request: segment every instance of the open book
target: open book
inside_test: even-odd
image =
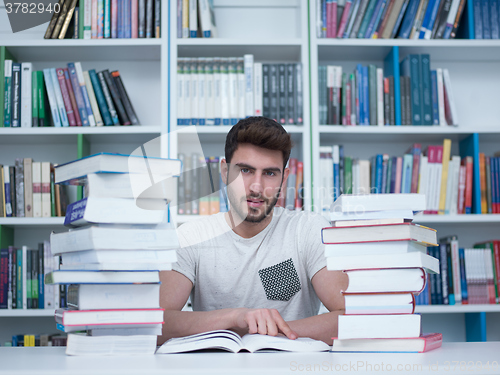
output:
[[[330,351],[330,346],[321,341],[308,338],[299,338],[293,340],[280,336],[272,336],[256,334],[247,334],[242,337],[230,330],[215,330],[180,338],[173,338],[167,341],[157,350],[156,354],[162,354],[186,352],[208,349],[219,349],[229,351],[235,353],[242,351],[257,352],[255,351],[273,350],[302,352],[311,352]]]

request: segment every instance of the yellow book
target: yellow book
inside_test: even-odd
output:
[[[182,3],[182,37],[185,38],[189,38],[189,0],[183,0]]]
[[[443,144],[442,166],[441,183],[440,192],[439,205],[439,209],[438,214],[445,214],[446,192],[447,188],[448,172],[450,158],[451,148],[451,139],[444,139]]]

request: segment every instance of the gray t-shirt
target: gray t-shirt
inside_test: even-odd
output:
[[[226,308],[276,308],[285,320],[297,320],[318,314],[320,302],[312,286],[311,279],[321,269],[327,265],[321,240],[321,228],[329,226],[329,222],[319,214],[291,211],[276,207],[270,224],[254,237],[246,239],[236,234],[227,223],[223,213],[217,214],[186,223],[178,228],[178,234],[181,247],[178,251],[178,261],[172,268],[189,278],[193,284],[191,299],[194,311],[208,311]]]

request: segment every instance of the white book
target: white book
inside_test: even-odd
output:
[[[406,209],[416,212],[425,210],[425,194],[411,194],[342,194],[333,204],[331,208],[332,213],[348,212],[361,213],[369,211],[394,210]]]
[[[88,71],[84,71],[83,73],[85,84],[88,94],[93,114],[95,120],[96,126],[104,126],[104,122],[103,122],[97,102],[92,84]]]
[[[55,318],[56,322],[65,326],[80,325],[111,324],[117,325],[124,324],[154,324],[163,323],[163,309],[136,309],[94,310],[75,310],[59,309],[55,311]]]
[[[66,108],[65,108],[61,90],[59,82],[55,68],[50,68],[50,74],[54,92],[55,96],[56,104],[58,109],[59,117],[61,122],[61,126],[65,127],[69,126],[69,122],[67,117]]]
[[[43,251],[44,267],[44,275],[50,274],[53,270],[53,257],[50,251],[50,241],[44,241]],[[54,290],[55,286],[46,284],[44,279],[44,309],[54,309]]]
[[[14,180],[12,184],[10,181],[10,175],[9,166],[3,166],[3,180],[4,186],[0,186],[0,189],[5,189],[4,185],[5,186],[10,185],[10,190],[15,189],[15,182]],[[12,216],[12,204],[11,202],[7,202],[7,199],[4,199],[5,209],[6,216]],[[6,190],[4,194],[8,194]],[[1,177],[0,180],[1,182]]]
[[[77,334],[69,334],[68,336],[65,354],[71,356],[128,356],[154,355],[157,343],[157,335],[143,335],[121,336],[117,335],[107,336],[87,336],[84,334],[79,333]]]
[[[244,58],[237,58],[236,70],[237,74],[237,89],[238,111],[238,115],[237,120],[245,118],[247,114],[246,107],[246,86],[247,82],[244,64]],[[253,91],[252,94],[253,96]]]
[[[157,250],[142,250],[140,244],[137,250],[95,250],[95,249],[80,251],[63,252],[61,255],[62,262],[66,265],[88,263],[112,263],[119,259],[120,259],[120,263],[150,263],[154,262],[163,263],[175,263],[177,258],[175,249],[171,250],[155,249]]]
[[[245,117],[250,117],[256,115],[254,100],[254,94],[255,90],[254,85],[256,81],[254,78],[254,74],[255,70],[254,65],[254,56],[251,54],[245,54],[244,57],[244,63],[245,85]]]
[[[438,98],[438,102],[439,122],[440,126],[446,126],[448,125],[446,121],[445,113],[444,94],[443,72],[442,68],[437,68],[436,70],[437,78]]]
[[[27,255],[28,247],[26,246],[22,246],[22,307],[23,309],[27,309]]]
[[[253,78],[254,76],[253,87],[254,111],[253,116],[263,116],[263,106],[262,75],[262,63],[254,62],[254,71]]]
[[[185,125],[185,118],[184,111],[185,107],[184,84],[184,71],[183,73],[184,65],[184,59],[178,57],[177,64],[177,72],[176,76],[177,80],[177,125]]]
[[[451,253],[451,261],[453,280],[453,289],[455,301],[456,304],[461,304],[462,299],[461,284],[461,275],[459,255],[459,240],[455,237],[450,241]],[[491,260],[491,256],[487,257]]]
[[[205,66],[206,63],[205,58],[198,58],[197,70],[198,74],[197,73],[198,79],[198,88],[197,92],[198,96],[198,125],[206,125],[206,89]]]
[[[230,97],[229,88],[229,70],[228,72],[229,59],[225,58],[221,58],[220,70],[221,82],[221,91],[220,89],[221,97],[221,125],[231,125],[230,114],[230,100],[229,95]]]
[[[183,110],[184,118],[184,125],[192,125],[191,118],[191,98],[192,92],[191,83],[191,59],[186,58],[184,61],[183,73],[184,91],[183,90],[184,98],[184,112]]]
[[[41,183],[42,213],[42,217],[51,217],[51,195],[50,166],[50,162],[41,162]]]
[[[120,263],[112,262],[114,263],[89,263],[67,264],[61,264],[60,267],[61,270],[70,271],[167,271],[172,270],[172,263],[127,263],[120,262]]]
[[[91,39],[91,29],[92,23],[91,25],[92,15],[92,2],[90,1],[84,1],[84,9],[79,11],[84,11],[83,24],[83,39]]]
[[[211,36],[211,21],[210,10],[208,2],[208,0],[198,0],[198,7],[200,23],[201,24],[202,36],[205,38],[210,38]]]
[[[428,200],[427,192],[428,176],[428,157],[426,156],[421,155],[420,159],[419,172],[418,193],[421,194],[425,194],[426,196],[426,203]],[[393,168],[395,167],[394,165]]]
[[[434,175],[433,196],[433,211],[438,212],[439,210],[439,205],[440,195],[442,180],[442,162],[436,162],[438,163],[434,163],[434,171],[435,177]]]
[[[215,125],[215,116],[214,105],[215,101],[214,94],[214,75],[213,71],[214,59],[212,58],[207,58],[205,66],[205,73],[206,89],[205,93],[206,99],[206,125]]]
[[[370,192],[370,161],[368,160],[359,160],[359,190],[356,192],[359,194],[366,194]]]
[[[199,85],[198,80],[198,70],[197,72],[198,60],[194,58],[190,60],[191,69],[190,67],[190,109],[191,125],[198,125],[199,114],[198,109],[199,104],[198,93],[198,89]]]
[[[356,193],[359,191],[359,160],[358,158],[354,158],[352,161],[352,190],[355,194]]]
[[[391,314],[387,315],[339,315],[338,320],[338,339],[385,338],[396,338],[419,337],[421,330],[421,316],[418,314]]]
[[[242,337],[230,330],[215,330],[184,337],[168,339],[157,351],[157,354],[179,353],[195,351],[203,349],[220,349],[235,353],[244,350],[252,352],[272,350],[304,352],[313,352],[328,351],[331,347],[323,342],[318,340],[314,340],[310,338],[302,337],[292,340],[285,337],[254,334],[247,334]]]
[[[320,207],[323,214],[328,214],[330,206],[333,202],[333,197],[332,193],[333,187],[333,170],[332,147],[328,146],[320,146],[319,150],[320,154],[324,155],[322,158],[320,155],[320,170],[325,172],[321,173],[320,198]]]
[[[160,283],[155,284],[113,284],[109,285],[105,284],[73,284],[69,286],[67,301],[68,307],[73,309],[84,310],[115,309],[129,309],[140,308],[144,309],[153,308],[159,308],[160,288]]]
[[[126,327],[99,328],[95,328],[91,329],[88,333],[89,336],[124,336],[147,335],[153,335],[158,336],[162,334],[162,324],[156,325],[147,325],[147,327],[132,327],[124,328]]]
[[[214,94],[214,101],[213,105],[214,115],[214,125],[222,125],[222,97],[221,68],[221,58],[214,58],[213,66]]]
[[[26,62],[21,64],[21,108],[20,121],[21,127],[32,127],[32,63]]]
[[[458,192],[460,180],[460,172],[461,160],[460,156],[453,156],[452,159],[454,166],[451,177],[452,181],[451,206],[450,204],[449,213],[452,215],[457,214],[458,208]],[[450,180],[450,175],[449,178]]]
[[[457,13],[458,13],[459,6],[461,2],[460,0],[452,0],[448,15],[448,16],[446,21],[447,25],[454,25]]]
[[[131,271],[130,272],[124,271],[116,272],[118,271],[68,271],[55,269],[45,275],[45,285],[58,284],[84,284],[88,283],[93,284],[118,284],[129,283],[133,284],[148,283],[159,283],[159,273],[156,271],[141,272]]]
[[[41,177],[41,162],[32,162],[32,179],[33,185],[32,189],[33,193],[33,217],[42,217],[42,191],[41,182],[42,184]]]
[[[384,120],[384,98],[383,69],[381,68],[377,68],[376,70],[377,84],[377,122],[378,126],[383,126],[385,125]]]
[[[80,62],[75,62],[74,64],[79,84],[80,85],[83,98],[88,116],[89,125],[92,126],[96,126],[95,118],[92,109],[88,92],[86,86],[82,68]]]
[[[43,69],[44,79],[46,87],[47,97],[48,99],[54,127],[61,127],[61,121],[59,115],[59,111],[56,100],[52,78],[52,73],[51,75],[50,69]]]
[[[425,253],[427,248],[426,246],[414,241],[388,241],[384,242],[353,243],[341,244],[325,244],[325,257],[346,256],[372,255],[375,254],[399,254],[419,251]]]
[[[57,255],[64,253],[79,251],[78,252],[91,250],[100,251],[108,250],[117,252],[113,254],[120,255],[119,251],[125,251],[130,251],[131,255],[123,259],[134,259],[140,255],[142,251],[149,251],[166,250],[180,248],[175,229],[167,229],[123,228],[91,226],[58,233],[51,233],[50,237],[52,254]],[[171,253],[168,259],[174,259]],[[144,259],[149,255],[144,252]],[[140,250],[138,253],[134,250]]]
[[[446,91],[446,97],[450,111],[449,116],[450,118],[446,121],[451,125],[458,126],[459,122],[458,118],[458,114],[455,102],[454,97],[451,81],[448,69],[443,69],[443,77],[444,87]]]
[[[237,58],[229,58],[227,66],[228,66],[228,92],[229,112],[230,124],[235,125],[237,121],[239,116],[238,107],[238,88],[237,65]]]
[[[435,185],[437,182],[436,178],[437,176],[436,169],[438,164],[434,162],[430,163],[427,155],[428,160],[427,163],[426,192],[425,190],[426,198],[426,211],[434,211],[435,192],[434,190],[436,186]]]
[[[190,34],[189,37],[192,38],[197,38],[198,23],[197,4],[197,0],[189,0],[189,30]]]

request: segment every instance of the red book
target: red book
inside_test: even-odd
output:
[[[466,165],[466,174],[465,197],[465,207],[464,214],[472,214],[472,198],[473,176],[473,157],[467,156],[463,161],[462,165]]]
[[[74,92],[69,74],[68,68],[64,68],[64,73],[65,77],[66,85],[68,89],[70,100],[72,105],[73,111],[76,121],[76,125],[78,126],[82,126],[81,120]]]
[[[118,5],[118,0],[111,0],[111,38],[117,38],[117,29],[118,11],[117,9]]]
[[[327,38],[335,38],[337,34],[336,32],[337,30],[337,0],[328,0],[326,4],[327,20]]]
[[[352,5],[352,0],[347,0],[345,4],[343,12],[341,18],[338,30],[337,35],[338,38],[342,38],[343,35],[348,21],[349,12]]]
[[[138,0],[131,0],[131,37],[134,38],[138,38]]]
[[[76,120],[71,102],[68,88],[66,84],[65,74],[64,73],[64,69],[60,68],[57,68],[56,71],[57,76],[61,91],[62,96],[68,119],[68,121],[70,126],[76,126]]]
[[[421,143],[414,143],[411,148],[407,153],[411,153],[413,156],[412,176],[411,189],[411,193],[418,193],[418,187],[420,168],[421,147]]]
[[[466,176],[466,169],[465,165],[461,165],[460,168],[459,176],[458,197],[458,202],[457,213],[460,214],[464,214],[465,212],[465,198]]]
[[[442,333],[431,333],[416,337],[388,339],[356,339],[340,340],[334,336],[333,341],[332,352],[380,352],[421,353],[430,351],[438,348],[442,346]]]

